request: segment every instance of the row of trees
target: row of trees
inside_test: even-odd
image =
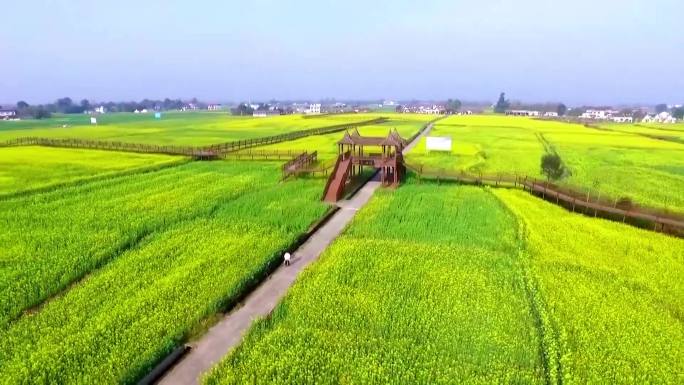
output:
[[[672,113],[670,114],[677,119],[684,119],[684,107],[680,106],[681,107],[673,107],[670,111],[667,104],[659,104],[655,106],[656,113],[668,112]]]
[[[445,104],[444,106],[445,106],[446,113],[451,114],[459,112],[462,106],[462,102],[458,99],[448,99]],[[404,110],[404,105],[398,105],[394,108],[396,112],[403,112]],[[420,103],[420,101],[414,101],[411,103],[416,104]]]
[[[158,100],[144,99],[138,102],[134,101],[126,102],[109,102],[93,104],[87,99],[84,99],[79,102],[74,102],[70,97],[64,97],[59,99],[52,103],[37,105],[30,105],[24,101],[20,101],[16,104],[17,112],[20,117],[31,117],[39,119],[50,117],[52,113],[79,114],[92,110],[102,105],[108,112],[132,112],[143,109],[154,110],[179,110],[187,104],[179,99],[168,99]],[[190,102],[200,109],[205,109],[207,105],[193,98]]]
[[[672,116],[680,120],[684,119],[684,107],[675,107],[671,112]]]
[[[566,105],[562,103],[554,104],[538,104],[524,105],[520,103],[514,104],[507,99],[506,100],[506,95],[503,91],[500,95],[498,100],[494,107],[494,112],[499,113],[504,113],[511,108],[520,109],[541,111],[548,112],[557,112],[559,116],[565,116],[568,111],[568,109]]]
[[[241,116],[248,116],[252,115],[256,111],[268,111],[272,109],[272,104],[264,103],[259,103],[256,108],[253,108],[252,105],[242,102],[235,107],[231,109],[231,114]],[[284,108],[282,107],[276,107],[272,110],[280,114],[290,114],[295,113],[293,109],[289,107]]]
[[[588,109],[605,110],[612,110],[611,106],[585,106],[568,110],[567,106],[562,103],[556,104],[540,104],[526,105],[518,104],[514,106],[507,98],[503,91],[494,107],[494,112],[499,113],[504,113],[513,107],[520,109],[536,110],[541,111],[556,111],[560,117],[567,115],[575,117],[579,116]],[[659,104],[655,106],[656,113],[666,112],[670,112],[672,116],[678,119],[684,119],[684,107],[676,107],[669,109],[667,104]],[[621,115],[634,117],[636,119],[642,119],[646,114],[640,109],[635,109],[625,108],[620,111]]]

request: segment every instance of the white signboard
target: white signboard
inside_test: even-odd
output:
[[[435,137],[428,136],[426,139],[426,151],[446,151],[451,152],[452,148],[452,141],[451,137]]]
[[[95,117],[91,117],[90,120],[91,124],[97,124],[97,119]]]

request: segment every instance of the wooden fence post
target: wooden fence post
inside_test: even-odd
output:
[[[557,206],[559,203],[560,190],[556,190]]]

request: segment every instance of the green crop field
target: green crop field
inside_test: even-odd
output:
[[[97,177],[109,176],[124,171],[129,172],[164,166],[184,161],[183,157],[173,157],[165,155],[116,152],[29,146],[22,147],[10,147],[0,148],[0,196],[7,195],[29,190],[42,189]]]
[[[311,136],[291,141],[283,142],[271,145],[259,147],[258,150],[288,150],[292,149],[297,150],[318,151],[318,158],[323,162],[327,163],[336,158],[338,151],[336,143],[343,137],[344,132],[338,132],[329,134]],[[387,136],[390,130],[396,129],[402,137],[409,138],[421,129],[425,124],[434,119],[434,116],[413,114],[385,114],[390,118],[384,124],[363,126],[358,128],[360,134],[366,136]],[[375,152],[380,152],[379,147]],[[373,151],[372,147],[368,148]]]
[[[684,370],[684,352],[678,347],[683,338],[684,286],[679,278],[684,274],[684,241],[619,224],[571,213],[519,191],[481,189],[454,185],[408,184],[393,192],[380,192],[314,266],[302,276],[270,317],[255,324],[243,342],[205,380],[206,384],[269,383],[561,383],[681,383]]]
[[[357,122],[377,118],[379,114],[353,114],[324,116],[313,118],[305,118],[300,115],[289,115],[261,118],[232,116],[227,113],[209,112],[196,112],[192,113],[172,112],[163,114],[161,119],[155,119],[153,114],[128,114],[124,113],[106,114],[97,117],[98,125],[90,125],[89,115],[68,115],[45,120],[7,121],[0,121],[0,141],[19,137],[34,136],[39,137],[95,139],[136,143],[187,145],[204,145],[276,135],[301,130]]]
[[[277,383],[400,383],[423,384],[454,383],[543,383],[544,373],[539,347],[540,340],[521,277],[515,220],[492,195],[473,187],[458,188],[425,184],[403,186],[394,192],[382,191],[361,211],[347,230],[322,257],[321,261],[303,275],[271,317],[256,324],[241,346],[213,372],[206,384]]]
[[[533,198],[520,191],[495,190],[495,194],[518,216],[525,237],[531,275],[537,280],[538,300],[545,302],[550,352],[556,352],[556,365],[564,384],[611,383],[632,384],[655,383],[681,383],[684,379],[684,351],[681,346],[684,336],[684,283],[681,278],[684,274],[684,241],[666,236],[608,221],[581,216]]]
[[[422,164],[430,168],[489,174],[515,174],[543,178],[540,169],[540,157],[547,152],[558,152],[571,174],[559,182],[595,196],[600,195],[614,199],[627,197],[638,203],[684,213],[684,153],[684,143],[653,139],[627,132],[607,131],[589,128],[580,125],[515,117],[485,116],[454,116],[439,122],[430,135],[452,137],[453,144],[452,153],[426,152],[424,139],[407,158],[409,163]]]
[[[270,263],[280,258],[279,253],[326,210],[319,201],[322,184],[315,180],[301,180],[278,184],[279,168],[272,163],[194,163],[143,175],[127,176],[0,203],[3,229],[1,244],[12,246],[1,250],[0,290],[3,317],[0,326],[0,379],[9,383],[130,383],[146,374],[154,364],[201,325],[204,320],[222,309],[244,291],[244,287]],[[20,314],[22,310],[38,303],[42,305]],[[46,301],[49,295],[60,294]]]
[[[676,142],[684,143],[684,124],[626,124],[605,123],[598,125],[601,127],[620,132],[648,136]]]
[[[684,284],[684,240],[614,222],[576,214],[521,191],[426,181],[410,174],[398,189],[379,189],[336,240],[298,278],[269,317],[256,320],[238,346],[201,380],[208,384],[277,383],[364,384],[487,384],[684,383],[684,377]],[[65,384],[136,383],[179,345],[199,338],[280,261],[284,251],[330,208],[320,200],[326,177],[300,177],[281,181],[281,161],[195,160],[164,155],[32,146],[0,147],[0,383]],[[451,153],[426,152],[424,139],[406,158],[411,165],[471,173],[528,175],[540,179],[540,158],[547,153],[559,154],[570,173],[557,183],[589,193],[592,197],[631,198],[637,203],[684,213],[684,126],[611,124],[592,126],[491,115],[449,117],[436,123],[431,135],[453,137]],[[384,136],[393,128],[408,139],[435,116],[386,113],[258,118],[202,113],[165,113],[160,121],[149,114],[106,114],[92,127],[85,115],[58,116],[44,121],[0,121],[0,141],[23,136],[75,137],[157,144],[202,145],[387,117],[388,122],[358,128],[363,136]],[[334,161],[342,131],[259,147],[254,150],[316,150],[323,165]],[[354,212],[344,205],[342,216]]]
[[[57,190],[44,194],[36,194],[0,202],[0,215],[3,231],[0,235],[1,243],[10,246],[0,250],[0,259],[6,262],[0,265],[0,327],[23,311],[40,303],[99,266],[116,257],[119,253],[154,231],[174,223],[210,213],[222,198],[233,192],[237,194],[252,181],[248,174],[242,180],[238,168],[211,168],[209,164],[193,163],[149,174],[140,174],[104,180]]]

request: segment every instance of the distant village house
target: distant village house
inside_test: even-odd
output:
[[[310,103],[309,108],[306,112],[306,114],[320,114],[321,112],[321,104],[319,103],[314,103],[316,104],[311,104]]]
[[[629,116],[614,116],[613,118],[612,116],[612,121],[616,123],[633,123],[633,117]]]
[[[189,103],[181,107],[181,111],[194,111],[199,109],[199,108],[196,104],[192,103]]]
[[[0,119],[6,120],[15,119],[17,116],[17,111],[12,109],[0,109]]]
[[[511,116],[519,116],[536,117],[540,116],[540,112],[539,111],[527,110],[507,110],[504,114]]]
[[[619,111],[609,110],[597,110],[589,109],[580,115],[580,119],[601,120],[609,120],[615,115],[619,114]]]
[[[260,118],[272,116],[276,116],[281,114],[279,110],[263,109],[259,110],[255,110],[253,113],[253,117],[260,117]]]
[[[642,119],[641,123],[656,123],[673,124],[677,122],[677,119],[672,116],[669,112],[663,112],[653,115],[647,115]]]

